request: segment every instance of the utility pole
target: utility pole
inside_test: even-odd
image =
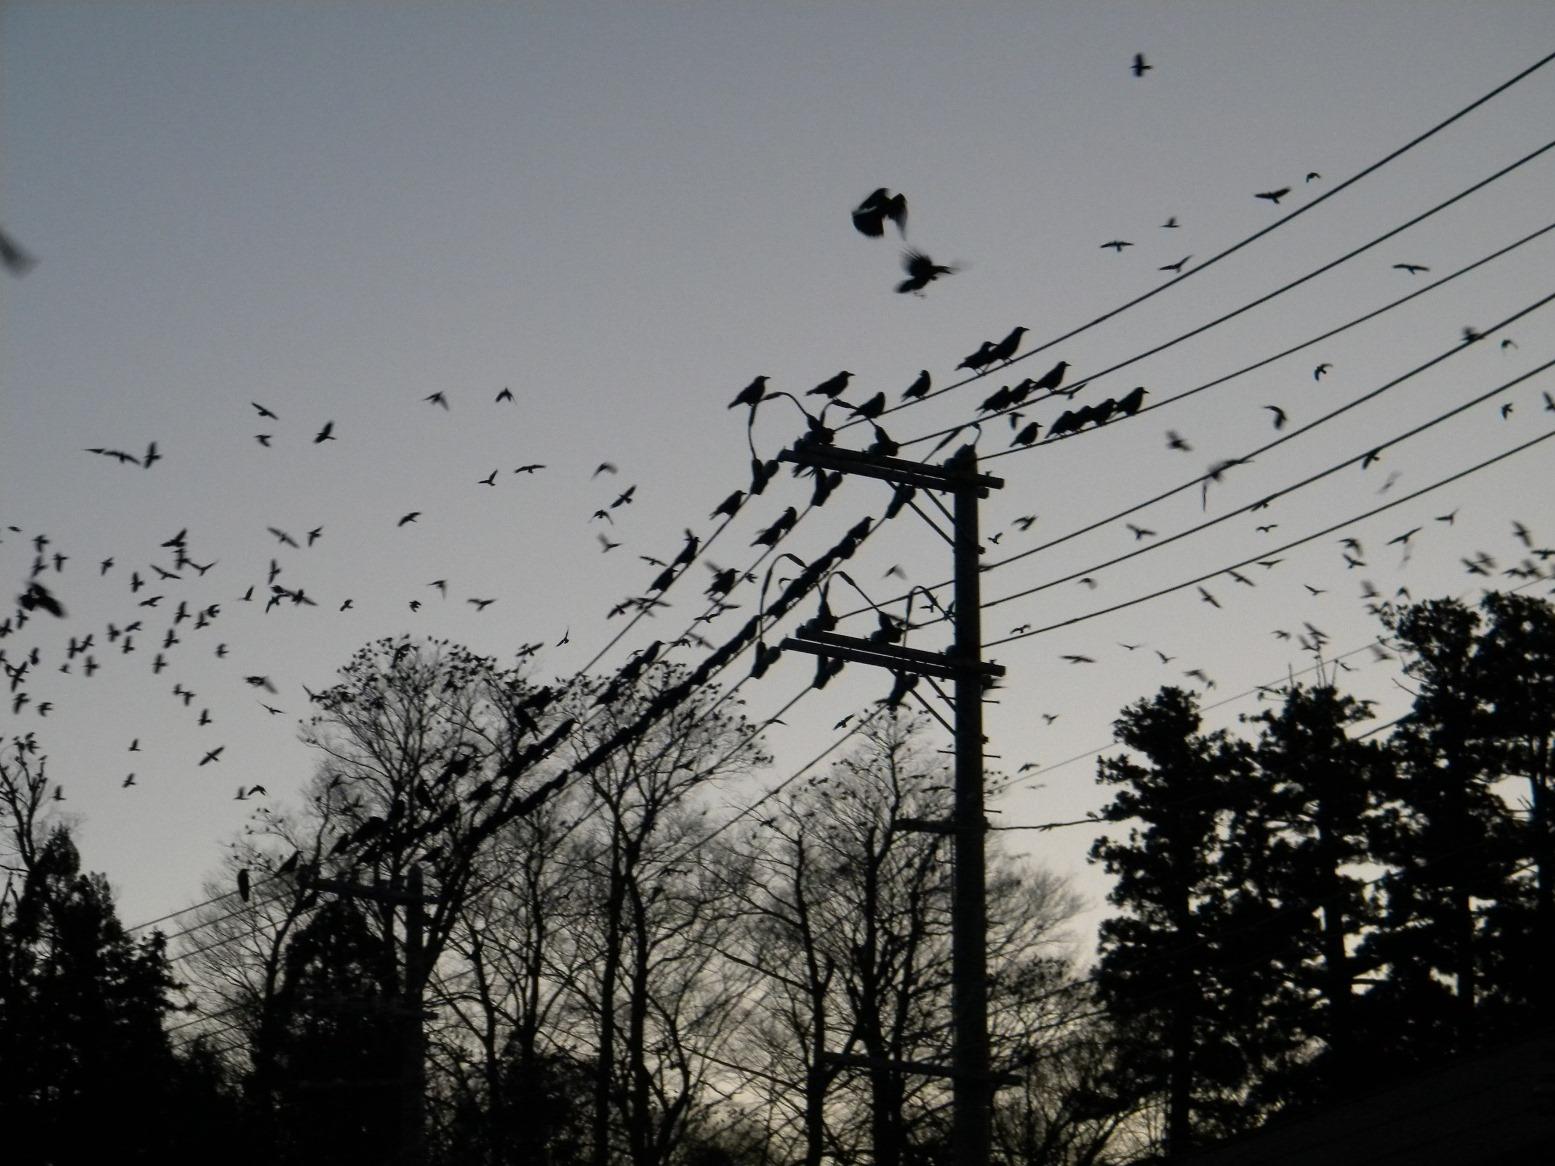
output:
[[[421,863],[412,864],[403,886],[396,876],[387,887],[314,877],[309,869],[299,870],[299,881],[304,887],[355,898],[405,906],[405,935],[400,1002],[389,1010],[400,1023],[400,1067],[395,1079],[400,1089],[400,1129],[398,1161],[405,1166],[421,1166],[425,1159],[425,1041],[422,993],[425,977],[425,905],[437,897],[425,895]]]
[[[914,822],[913,828],[950,835],[953,843],[952,930],[952,1004],[953,1052],[951,1068],[915,1062],[893,1064],[898,1071],[949,1076],[953,1085],[953,1159],[961,1166],[988,1166],[991,1154],[991,1121],[994,1086],[987,1023],[987,934],[982,700],[986,690],[1005,670],[981,659],[979,501],[1004,481],[978,472],[975,449],[968,444],[940,467],[818,445],[801,445],[780,454],[780,459],[824,471],[856,473],[893,482],[899,491],[924,489],[953,496],[954,640],[949,654],[936,654],[804,627],[781,647],[889,668],[892,672],[950,679],[954,686],[954,806],[951,820]],[[841,1064],[873,1066],[867,1058],[831,1058]]]

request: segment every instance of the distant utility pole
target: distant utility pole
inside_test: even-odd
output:
[[[954,640],[949,654],[937,654],[809,629],[783,642],[783,648],[884,667],[896,673],[950,679],[954,686],[955,773],[953,817],[947,822],[911,822],[916,828],[953,837],[952,965],[953,1059],[949,1070],[912,1061],[892,1066],[900,1071],[949,1075],[953,1084],[953,1159],[961,1166],[987,1166],[991,1156],[991,1122],[994,1085],[987,1025],[987,934],[982,701],[986,690],[1005,669],[981,659],[979,499],[1004,484],[1001,479],[978,473],[976,452],[969,444],[940,467],[823,446],[801,445],[781,454],[779,459],[825,471],[837,471],[881,478],[899,487],[949,493],[953,498]],[[862,1059],[850,1056],[844,1063],[859,1064]]]
[[[395,877],[387,886],[357,884],[347,880],[316,879],[307,868],[299,872],[301,884],[306,887],[343,896],[405,906],[405,936],[400,1003],[388,1010],[400,1021],[400,1066],[396,1079],[400,1088],[400,1130],[398,1162],[405,1166],[421,1166],[425,1159],[425,1041],[422,991],[425,979],[425,906],[437,897],[424,895],[422,866],[413,863],[403,884]]]

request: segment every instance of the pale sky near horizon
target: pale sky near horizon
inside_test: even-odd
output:
[[[624,626],[606,612],[659,573],[637,555],[667,558],[749,474],[743,411],[725,405],[757,373],[795,395],[848,368],[853,404],[883,390],[894,404],[922,367],[948,387],[963,356],[1023,324],[1029,352],[1169,280],[1322,195],[1555,51],[1555,5],[1539,2],[978,4],[11,3],[0,4],[0,227],[38,259],[27,275],[0,277],[0,562],[7,605],[26,586],[39,533],[68,561],[38,576],[70,609],[0,639],[11,662],[40,647],[27,705],[0,704],[0,735],[37,731],[89,866],[109,875],[128,924],[187,906],[253,808],[232,793],[257,781],[284,805],[317,763],[295,737],[307,700],[367,640],[403,632],[448,637],[504,660],[533,640],[539,679],[579,669]],[[1001,826],[1072,820],[1101,806],[1093,759],[1121,706],[1202,669],[1211,727],[1260,709],[1252,690],[1313,663],[1291,638],[1310,622],[1354,668],[1340,682],[1391,717],[1400,710],[1396,668],[1363,650],[1381,629],[1363,609],[1362,582],[1421,598],[1531,582],[1500,574],[1527,556],[1511,524],[1555,547],[1555,440],[1367,519],[1362,514],[1555,430],[1547,370],[1396,446],[1404,431],[1555,359],[1550,307],[1468,347],[1460,339],[1554,294],[1555,231],[1351,330],[1174,404],[1169,399],[1353,320],[1555,222],[1555,150],[1279,298],[1115,372],[1096,375],[1264,296],[1465,190],[1555,137],[1553,64],[1287,225],[1113,319],[880,423],[904,443],[972,419],[993,390],[1066,360],[1083,404],[1148,386],[1148,412],[985,464],[1007,482],[982,510],[990,565],[1199,477],[1447,352],[1442,364],[1200,487],[983,575],[987,641],[1077,618],[1251,560],[1279,561],[1201,584],[988,650],[1010,673],[989,714],[991,766],[1039,765],[993,808]],[[886,693],[890,677],[855,666],[772,728],[773,768],[721,799],[745,806],[834,741],[832,722]],[[910,512],[873,536],[848,573],[875,598],[949,577],[949,549]],[[917,297],[895,294],[902,241],[855,233],[848,210],[882,184],[909,198],[908,243],[960,268]],[[887,500],[883,486],[851,480],[781,548],[809,558]],[[1001,834],[1000,841],[1077,878],[1095,908],[1104,892],[1081,829]],[[755,533],[811,490],[784,473],[705,553],[718,566],[746,565]],[[700,563],[599,665],[688,627],[710,575]],[[1124,564],[1098,566],[1381,446],[1381,456]],[[741,690],[753,718],[769,716],[809,683],[814,661],[797,656]],[[207,572],[131,595],[129,573],[171,563],[161,543],[182,529]],[[274,557],[319,606],[244,604]],[[779,399],[761,406],[753,438],[768,457],[800,431],[798,411]],[[222,611],[150,667],[179,600]],[[69,637],[91,633],[100,671],[60,673]],[[163,458],[148,470],[84,452],[94,446],[140,453],[154,440]],[[269,717],[242,678],[272,675],[285,716]],[[1012,429],[1002,417],[983,423],[980,454],[1006,451]],[[720,643],[757,600],[747,588],[738,611],[697,629]],[[106,626],[144,621],[135,653],[106,643]],[[269,528],[324,531],[312,548],[280,547]],[[1360,539],[1364,566],[1346,566],[1341,537]],[[1346,528],[1284,551],[1270,550],[1353,518]],[[1497,563],[1482,579],[1462,567],[1482,551]],[[1066,403],[1027,407],[1045,427]],[[631,484],[634,501],[591,520]]]

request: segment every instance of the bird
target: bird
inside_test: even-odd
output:
[[[1143,53],[1135,53],[1131,66],[1131,71],[1136,78],[1142,78],[1147,71],[1154,67],[1147,63]]]
[[[264,447],[269,448],[271,443],[272,435],[268,434],[256,434],[255,439]]]
[[[902,267],[908,278],[898,283],[895,288],[896,293],[922,295],[924,287],[943,275],[955,274],[958,269],[957,265],[936,264],[926,253],[910,248],[902,252]]]
[[[267,531],[278,539],[280,543],[294,548],[298,548],[300,544],[284,530],[272,526],[267,528]]]
[[[415,522],[419,517],[421,512],[417,511],[413,511],[404,515],[397,521],[396,526],[401,527],[407,524]]]
[[[548,468],[543,464],[531,463],[515,468],[513,473],[527,473],[532,474],[541,469]]]
[[[847,370],[842,370],[811,389],[807,390],[806,395],[821,395],[831,399],[838,397],[846,388],[849,380],[854,373]]]
[[[1276,431],[1282,430],[1287,422],[1287,414],[1279,405],[1266,405],[1262,407],[1273,414],[1273,425]]]
[[[1193,257],[1189,254],[1178,261],[1161,266],[1158,270],[1166,272],[1180,273],[1183,269],[1185,265]]]
[[[20,277],[28,273],[36,264],[36,259],[22,248],[4,232],[0,230],[0,262],[12,275]]]
[[[903,401],[922,398],[929,392],[931,385],[931,378],[929,370],[923,369],[912,384],[905,390],[902,397]]]
[[[256,402],[251,402],[252,406],[262,418],[273,419],[279,420],[277,415],[271,410]]]
[[[1168,430],[1166,435],[1167,439],[1167,448],[1174,450],[1188,452],[1192,450],[1192,446],[1175,430]]]
[[[198,764],[201,766],[218,761],[225,747],[223,744],[207,752],[202,758]]]
[[[1067,361],[1061,360],[1033,383],[1033,390],[1050,392],[1057,389],[1062,382],[1069,366]]]
[[[852,212],[853,225],[861,233],[870,237],[881,237],[884,233],[884,224],[888,219],[896,225],[901,236],[905,237],[905,226],[907,218],[907,204],[904,194],[898,193],[893,195],[885,186],[872,191]]]
[[[617,542],[610,540],[602,533],[595,535],[602,546],[602,553],[606,553],[622,544]]]
[[[1019,346],[1022,336],[1029,330],[1023,326],[1018,326],[1002,339],[994,345],[990,352],[990,363],[995,360],[1008,364]]]
[[[615,464],[608,462],[601,462],[594,470],[591,475],[591,479],[598,476],[601,473],[609,473],[614,474],[618,473],[618,468]]]
[[[1083,663],[1096,663],[1095,659],[1086,655],[1080,654],[1064,654],[1060,657],[1067,662],[1078,664]]]
[[[336,440],[333,434],[333,430],[334,422],[332,420],[326,422],[312,440],[316,444],[331,440]]]
[[[495,468],[488,477],[478,480],[478,484],[490,486],[495,486],[495,480],[499,471]]]
[[[881,390],[860,406],[850,406],[852,415],[872,420],[879,417],[886,409],[886,394]]]
[[[990,341],[984,341],[977,350],[967,356],[958,364],[957,369],[965,368],[976,372],[981,370],[993,359],[991,354],[995,344]]]
[[[494,403],[509,402],[513,402],[514,398],[510,388],[505,387],[495,396]]]
[[[1116,411],[1127,416],[1133,416],[1139,412],[1143,404],[1143,399],[1149,392],[1142,386],[1138,386],[1116,401]]]
[[[750,384],[740,391],[727,407],[731,409],[741,405],[749,405],[754,409],[765,396],[767,382],[769,377],[765,375],[761,375],[754,378]]]
[[[1319,172],[1313,171],[1308,171],[1304,177],[1304,181],[1309,183],[1315,180],[1320,180],[1322,176]]]
[[[1161,225],[1163,229],[1180,229],[1180,224],[1175,215],[1168,217],[1168,220]]]
[[[495,602],[495,598],[476,598],[472,597],[465,599],[467,603],[475,606],[478,612],[482,612],[490,605]]]
[[[788,506],[783,512],[772,524],[759,533],[752,542],[752,546],[761,545],[774,546],[781,537],[797,522],[797,510],[792,506]]]
[[[422,399],[426,402],[441,406],[445,411],[449,411],[449,405],[445,395],[442,391],[435,391]]]
[[[1033,421],[1027,424],[1016,434],[1011,443],[1011,447],[1020,446],[1029,446],[1034,442],[1038,434],[1040,427],[1039,422]]]
[[[745,496],[744,491],[737,489],[720,503],[718,507],[709,515],[709,520],[722,516],[733,519],[742,504]]]
[[[1402,270],[1412,275],[1427,272],[1431,269],[1425,265],[1405,262],[1392,265],[1394,269]]]
[[[1100,250],[1110,248],[1121,254],[1123,249],[1134,244],[1129,241],[1114,239],[1099,245]]]
[[[1254,197],[1266,200],[1277,205],[1284,196],[1290,193],[1290,189],[1288,186],[1272,190],[1256,193]]]
[[[1313,379],[1316,381],[1331,370],[1332,364],[1328,362],[1323,362],[1314,367],[1313,374]]]
[[[1157,532],[1146,528],[1143,528],[1132,523],[1125,523],[1126,527],[1134,536],[1137,541],[1150,537],[1154,537]]]
[[[1206,602],[1218,609],[1222,606],[1217,599],[1201,585],[1197,588],[1201,601]]]

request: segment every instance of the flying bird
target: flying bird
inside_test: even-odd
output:
[[[1145,72],[1153,68],[1153,66],[1147,63],[1143,53],[1135,53],[1131,66],[1131,71],[1136,78],[1142,78]]]
[[[905,237],[905,226],[907,218],[907,205],[905,196],[899,193],[893,195],[885,186],[872,191],[852,212],[853,225],[861,233],[870,237],[881,237],[884,233],[884,224],[888,219],[896,225],[901,236]]]
[[[251,402],[251,404],[262,418],[273,419],[279,419],[277,415],[272,411],[264,406],[256,402]]]
[[[1313,380],[1320,380],[1322,376],[1328,373],[1332,369],[1332,364],[1328,362],[1323,362],[1314,367],[1313,374]]]
[[[1431,269],[1428,266],[1414,263],[1397,263],[1393,265],[1394,269],[1402,270],[1412,275],[1427,272]]]
[[[1105,249],[1110,248],[1121,254],[1123,249],[1134,244],[1129,241],[1115,239],[1099,245],[1099,249]]]
[[[1180,273],[1183,269],[1185,265],[1193,256],[1189,255],[1174,263],[1163,265],[1157,270],[1167,272]]]
[[[1255,193],[1256,198],[1263,199],[1277,205],[1283,197],[1290,193],[1290,189],[1288,186],[1273,190]]]
[[[4,232],[0,230],[0,263],[14,276],[20,277],[28,273],[36,264],[36,259],[22,248]]]
[[[336,440],[333,434],[333,422],[332,420],[325,423],[321,430],[316,434],[313,440],[315,444],[321,443],[328,440]]]
[[[436,391],[422,399],[426,402],[441,406],[446,411],[450,410],[445,394],[441,391]]]
[[[902,267],[908,278],[898,283],[895,288],[896,293],[922,295],[924,287],[941,276],[955,273],[958,269],[956,265],[937,264],[927,255],[915,249],[909,248],[902,254]]]
[[[407,524],[415,522],[419,517],[421,512],[417,511],[413,511],[402,516],[396,523],[397,527],[401,527]]]
[[[495,396],[494,403],[509,402],[513,402],[514,398],[510,388],[506,387]]]
[[[1175,215],[1168,217],[1168,220],[1161,225],[1163,229],[1177,229],[1181,227]]]
[[[1266,405],[1262,407],[1273,414],[1273,425],[1276,431],[1282,430],[1287,422],[1287,414],[1279,405]]]

